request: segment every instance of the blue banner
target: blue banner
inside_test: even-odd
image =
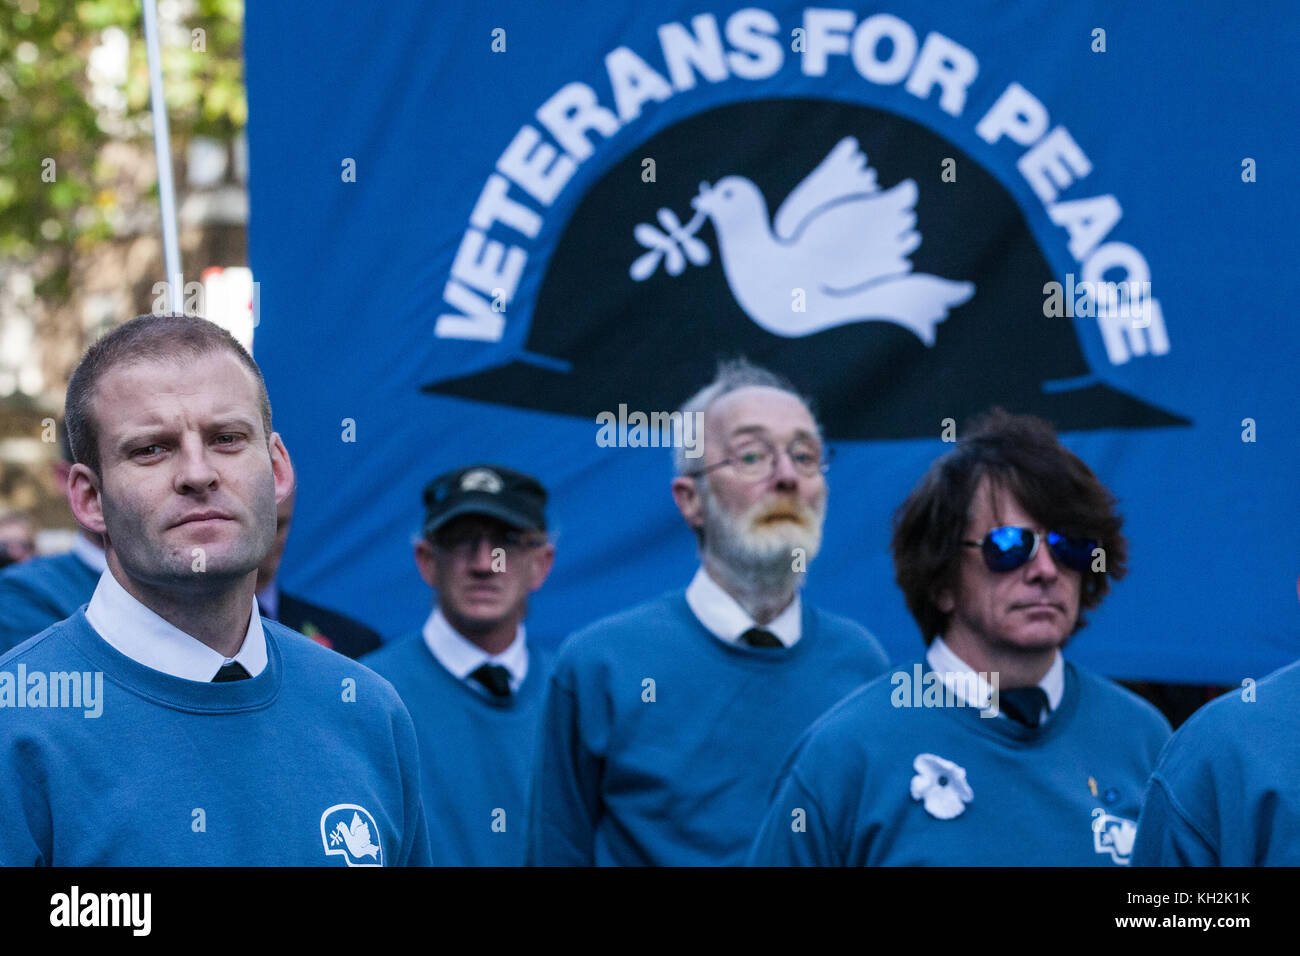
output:
[[[558,550],[554,575],[530,605],[529,631],[550,644],[585,622],[690,580],[695,546],[670,500],[671,453],[631,426],[617,448],[599,423],[670,411],[711,377],[718,358],[742,355],[788,376],[811,396],[835,452],[824,547],[808,574],[809,598],[866,624],[897,659],[917,654],[921,640],[895,585],[888,548],[890,513],[969,417],[995,405],[1048,418],[1121,500],[1132,568],[1070,647],[1072,658],[1116,677],[1226,683],[1259,676],[1299,656],[1300,448],[1295,417],[1300,271],[1295,268],[1298,8],[1293,4],[1126,3],[918,2],[834,8],[787,3],[591,4],[502,0],[461,8],[399,0],[368,8],[324,0],[307,15],[280,4],[250,4],[246,40],[251,176],[250,260],[261,295],[255,350],[301,484],[283,575],[287,587],[395,635],[420,626],[431,598],[410,557],[424,483],[453,466],[488,460],[536,474],[550,490]]]

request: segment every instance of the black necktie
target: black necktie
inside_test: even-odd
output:
[[[495,664],[485,663],[468,676],[480,682],[490,693],[499,698],[509,697],[511,693],[510,687],[509,672],[504,666]]]
[[[754,626],[742,634],[739,640],[751,647],[764,648],[780,648],[785,645],[771,632]]]
[[[1049,706],[1046,692],[1039,686],[1006,689],[1000,693],[1000,707],[1011,718],[1028,727],[1034,728],[1039,726],[1042,711]]]
[[[211,682],[227,682],[248,679],[252,676],[249,673],[242,665],[233,660],[223,664]]]

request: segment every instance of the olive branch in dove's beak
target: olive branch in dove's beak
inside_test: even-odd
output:
[[[710,187],[702,181],[700,194],[691,200],[691,206],[697,211],[685,226],[670,209],[660,207],[656,215],[663,232],[649,224],[639,222],[634,229],[634,239],[649,251],[642,254],[634,261],[628,271],[634,281],[643,281],[652,275],[662,259],[669,275],[678,276],[684,271],[687,260],[698,266],[706,266],[711,258],[709,248],[694,236],[707,217],[707,212],[700,208],[700,202],[709,195]]]

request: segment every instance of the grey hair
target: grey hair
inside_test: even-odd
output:
[[[767,387],[786,392],[800,401],[810,411],[820,436],[822,429],[812,410],[812,403],[785,377],[752,363],[741,356],[730,360],[720,360],[713,380],[689,398],[679,409],[683,421],[687,421],[687,416],[701,413],[700,422],[711,405],[727,394],[748,387]],[[672,450],[675,475],[682,476],[687,470],[686,447],[681,443],[675,443]]]

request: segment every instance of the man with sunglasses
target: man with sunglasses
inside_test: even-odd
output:
[[[827,496],[826,457],[820,431],[805,401],[783,379],[742,361],[722,365],[714,381],[687,402],[681,414],[702,423],[702,458],[690,458],[677,447],[672,492],[676,506],[697,540],[701,565],[690,585],[587,627],[564,643],[548,689],[533,794],[528,860],[535,865],[722,865],[742,863],[782,759],[806,727],[836,701],[885,669],[887,661],[878,643],[857,624],[810,606],[798,593],[805,570],[819,550]]]
[[[1130,861],[1143,789],[1171,728],[1154,708],[1119,686],[1064,660],[1060,650],[1085,623],[1080,611],[1097,607],[1114,580],[1124,576],[1127,548],[1112,496],[1083,462],[1058,442],[1049,424],[997,410],[972,426],[955,449],[935,462],[895,515],[892,546],[898,584],[929,648],[923,659],[870,683],[819,719],[790,758],[749,861],[758,865],[1127,865]]]
[[[496,465],[474,465],[453,470],[431,481],[424,490],[425,521],[413,552],[421,577],[435,591],[436,604],[420,631],[397,640],[361,660],[393,684],[413,717],[419,741],[425,806],[435,866],[518,866],[524,859],[528,785],[542,695],[549,669],[549,657],[527,642],[524,623],[529,595],[541,587],[553,566],[555,550],[547,537],[545,511],[547,492],[534,477]]]

